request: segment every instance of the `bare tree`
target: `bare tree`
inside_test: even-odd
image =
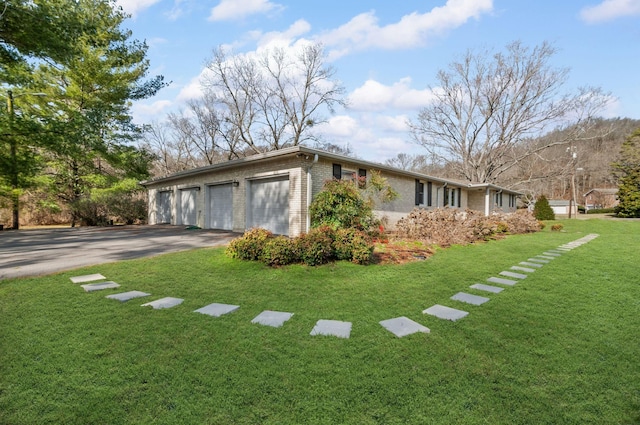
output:
[[[430,154],[439,157],[454,168],[458,177],[473,182],[497,182],[503,175],[524,161],[528,161],[553,145],[566,145],[583,140],[594,122],[594,117],[611,99],[598,88],[583,88],[574,93],[563,94],[561,90],[568,77],[568,70],[552,68],[549,63],[556,50],[547,42],[530,50],[518,41],[506,46],[506,52],[468,51],[461,61],[451,63],[448,71],[441,70],[436,77],[441,85],[433,90],[435,101],[420,111],[417,121],[410,123],[414,140],[426,148]],[[532,144],[523,149],[523,142],[539,135],[551,128],[562,128],[568,131],[557,133],[563,137],[550,139],[545,144]]]
[[[141,142],[141,146],[155,155],[155,160],[153,163],[152,175],[155,177],[165,176],[177,172],[186,170],[197,166],[193,159],[189,154],[188,149],[183,140],[178,137],[168,123],[153,122],[153,123],[145,126],[143,136]]]
[[[333,112],[335,106],[344,104],[344,88],[335,78],[335,70],[326,65],[324,51],[320,44],[305,45],[296,56],[281,48],[267,51],[258,57],[226,54],[222,48],[217,49],[208,65],[210,73],[204,83],[205,91],[218,107],[223,121],[229,127],[223,132],[234,152],[247,150],[256,153],[299,145],[314,139],[313,126],[325,121],[322,114],[326,112]]]

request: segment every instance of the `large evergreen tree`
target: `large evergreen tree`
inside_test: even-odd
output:
[[[37,17],[42,16],[43,32],[54,38],[48,46],[45,40],[30,39],[31,30],[23,29],[17,24],[0,28],[0,53],[13,59],[10,65],[2,67],[5,82],[25,94],[24,105],[32,105],[38,101],[36,119],[30,121],[41,126],[16,137],[13,130],[7,132],[10,136],[6,138],[21,153],[8,158],[13,164],[11,176],[0,176],[5,186],[18,195],[33,172],[46,166],[51,191],[57,194],[60,200],[72,207],[95,188],[108,188],[124,178],[141,179],[147,176],[149,155],[134,148],[129,143],[138,135],[138,128],[131,123],[130,101],[153,96],[164,85],[162,76],[146,79],[149,65],[146,55],[147,47],[145,43],[131,39],[132,33],[121,26],[127,17],[113,0],[79,0],[72,2],[57,0],[39,0],[32,2],[13,1],[8,4],[15,16],[9,21],[19,23],[20,11]],[[28,116],[23,107],[18,114],[9,114],[0,124],[7,123],[3,128],[17,128]],[[41,96],[36,99],[26,95],[37,91]],[[30,159],[31,164],[21,163],[17,157]],[[46,164],[35,160],[41,158],[46,159]],[[24,77],[24,69],[28,69],[28,78]],[[17,195],[14,200],[14,211],[17,206]]]
[[[612,165],[615,174],[619,181],[618,197],[619,203],[615,210],[617,216],[622,217],[640,217],[640,129],[638,129],[628,137],[621,147],[620,159]]]

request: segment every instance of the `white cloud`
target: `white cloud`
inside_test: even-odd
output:
[[[311,29],[311,25],[304,19],[299,19],[283,32],[270,32],[262,34],[254,33],[253,35],[258,38],[258,43],[257,41],[258,48],[262,48],[276,45],[283,47],[289,46],[295,42],[301,35],[308,33]]]
[[[603,0],[600,4],[583,8],[580,13],[581,18],[588,23],[597,23],[614,20],[614,19],[629,16],[636,16],[640,15],[640,0]]]
[[[358,131],[358,123],[353,117],[346,115],[332,116],[327,122],[319,125],[319,130],[322,134],[331,138],[349,138],[354,136]]]
[[[194,77],[190,82],[181,89],[176,98],[177,101],[181,103],[192,99],[197,99],[203,97],[204,94],[203,89],[203,83],[207,76],[211,71],[205,67],[198,76]]]
[[[159,100],[152,103],[145,103],[139,102],[134,104],[132,108],[132,113],[134,117],[134,121],[138,123],[147,123],[157,118],[158,116],[163,115],[166,110],[173,105],[173,102],[166,100]]]
[[[209,20],[214,21],[233,20],[240,19],[253,14],[267,13],[272,10],[281,8],[281,5],[265,0],[221,0],[219,4],[212,9]]]
[[[116,4],[122,7],[125,12],[131,14],[133,18],[140,12],[146,9],[159,2],[161,0],[117,0]]]
[[[378,111],[391,108],[393,109],[416,110],[427,105],[433,98],[433,94],[430,89],[416,90],[411,88],[411,79],[408,76],[395,83],[390,86],[388,86],[374,80],[369,79],[360,87],[355,89],[348,97],[348,101],[350,109],[364,111]]]
[[[403,16],[398,22],[384,26],[378,25],[378,19],[373,11],[358,15],[345,24],[320,36],[320,40],[327,46],[331,48],[330,59],[335,59],[352,51],[376,48],[392,50],[399,49],[406,49],[422,45],[432,36],[441,34],[462,25],[472,18],[479,18],[482,14],[490,12],[493,7],[492,0],[448,0],[444,6],[434,8],[430,11],[422,14],[416,12]]]

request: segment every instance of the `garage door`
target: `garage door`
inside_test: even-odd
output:
[[[289,231],[289,180],[287,176],[269,179],[255,180],[250,182],[249,191],[247,217],[247,228],[259,227],[267,229],[276,234],[288,235]]]
[[[193,188],[191,189],[184,189],[180,191],[180,205],[181,209],[180,216],[181,221],[177,224],[188,225],[197,225],[196,203],[197,189]]]
[[[209,228],[214,229],[232,230],[233,226],[233,214],[232,191],[232,185],[229,184],[209,186]]]
[[[157,199],[157,211],[156,224],[163,224],[171,222],[171,196],[172,192],[168,191],[164,191],[162,192],[158,192]]]

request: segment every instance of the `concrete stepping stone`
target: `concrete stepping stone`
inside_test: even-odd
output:
[[[444,320],[456,321],[465,317],[469,314],[468,312],[444,306],[437,304],[423,311],[423,314],[428,314]]]
[[[400,338],[409,335],[420,332],[423,333],[430,333],[430,329],[406,317],[400,317],[396,318],[385,320],[379,322],[383,327],[395,335]]]
[[[311,332],[310,335],[314,336],[317,335],[336,336],[336,337],[348,339],[350,335],[352,324],[351,322],[347,322],[334,320],[318,320]]]
[[[519,264],[523,266],[532,267],[540,268],[543,267],[543,264],[528,262],[520,262]]]
[[[177,298],[170,297],[165,297],[152,302],[146,303],[140,306],[146,307],[144,306],[150,306],[156,309],[160,309],[171,308],[180,304],[185,300]]]
[[[557,258],[553,256],[543,255],[538,255],[537,258],[539,258],[549,260],[554,260]]]
[[[528,273],[532,273],[536,271],[537,270],[529,268],[518,266],[513,266],[510,268],[511,270],[522,271]]]
[[[193,312],[197,312],[215,317],[219,317],[226,314],[230,313],[238,309],[241,306],[235,305],[223,304],[217,303],[213,303],[206,306],[196,310]]]
[[[484,297],[470,294],[462,292],[458,292],[449,299],[462,302],[474,305],[481,305],[489,301],[491,299]]]
[[[518,282],[513,280],[496,277],[491,277],[487,279],[488,282],[502,284],[512,286],[516,284]]]
[[[106,298],[111,299],[115,299],[122,302],[125,302],[131,299],[139,298],[141,297],[150,296],[151,294],[139,291],[131,291],[122,293],[116,294],[114,294],[106,296]]]
[[[526,261],[530,261],[533,262],[546,264],[550,263],[550,260],[546,259],[536,258],[530,258]]]
[[[94,281],[98,280],[102,280],[106,279],[103,275],[99,274],[89,274],[91,275],[87,275],[71,277],[70,279],[72,283],[81,283]]]
[[[516,273],[508,271],[503,271],[498,274],[500,275],[513,278],[520,279],[524,279],[528,277],[528,275],[520,273]]]
[[[90,292],[107,289],[116,288],[120,287],[120,285],[112,281],[106,281],[108,282],[104,282],[89,284],[81,285],[81,286],[86,292]]]
[[[261,313],[250,322],[260,324],[266,326],[276,327],[281,327],[288,320],[293,316],[293,313],[266,310]]]
[[[562,254],[555,252],[547,251],[542,253],[545,256],[558,257],[562,255]],[[542,258],[546,258],[547,257],[542,257]]]
[[[547,251],[552,254],[557,254],[561,255],[565,253],[567,251],[563,251],[559,249],[554,249]]]
[[[477,283],[478,284],[471,285],[470,288],[476,289],[480,290],[494,293],[498,293],[502,292],[505,288],[499,287]]]

